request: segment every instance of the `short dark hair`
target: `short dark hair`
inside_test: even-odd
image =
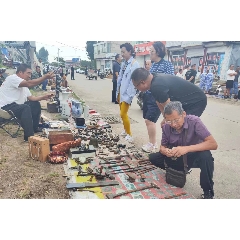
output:
[[[132,51],[131,52],[131,54],[134,58],[136,55],[136,54],[133,47],[130,43],[125,43],[121,45],[120,44],[120,49],[123,47],[125,47],[128,52]]]
[[[131,79],[136,83],[140,83],[141,81],[145,81],[148,77],[150,75],[149,71],[148,71],[144,68],[138,68],[134,70],[131,76]]]
[[[154,42],[152,46],[153,46],[156,51],[157,55],[161,58],[163,59],[165,57],[166,53],[166,48],[164,44],[162,42],[158,41],[156,42]]]
[[[191,68],[195,67],[196,65],[197,64],[193,64],[192,66],[191,64]]]
[[[188,65],[187,65],[183,68],[186,69],[190,66]]]
[[[20,64],[17,68],[17,69],[16,73],[23,72],[24,72],[28,69],[30,69],[32,68],[28,65],[24,63],[22,64]]]
[[[119,58],[120,54],[118,54],[115,56],[115,60],[117,60]]]
[[[182,70],[180,67],[179,72],[183,70],[183,68]]]

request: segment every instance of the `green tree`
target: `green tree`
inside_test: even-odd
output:
[[[90,67],[94,67],[95,65],[94,61],[91,61],[81,60],[81,67],[84,68],[85,66]]]
[[[58,66],[58,63],[57,62],[53,62],[49,65],[56,67]]]
[[[43,46],[38,52],[38,54],[36,54],[38,58],[41,58],[43,62],[48,62],[48,58],[49,54],[47,50],[47,48],[46,50]]]
[[[65,64],[65,62],[64,58],[61,57],[60,56],[58,61],[58,57],[55,57],[54,60],[56,60],[56,61],[60,63],[58,64]]]
[[[93,45],[99,42],[97,41],[87,41],[86,44],[86,49],[89,59],[93,61],[94,59],[94,46]]]

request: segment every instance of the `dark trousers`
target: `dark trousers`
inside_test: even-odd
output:
[[[213,182],[214,160],[210,151],[201,151],[203,152],[199,152],[191,153],[187,154],[188,169],[193,168],[199,168],[201,169],[200,176],[200,185],[204,192],[205,191],[210,191],[214,196],[213,186],[214,182]],[[149,154],[149,159],[152,164],[162,169],[165,169],[164,160],[168,166],[174,169],[179,171],[183,171],[184,169],[183,162],[183,158],[181,157],[176,160],[172,160],[172,159],[167,157],[159,152],[155,153]]]
[[[112,97],[112,102],[116,102],[116,95],[117,85],[117,81],[115,80],[113,80],[113,84]]]
[[[71,72],[71,80],[74,80],[74,72]]]
[[[184,111],[188,114],[186,115],[194,115],[200,117],[204,111],[207,105],[207,97],[202,100],[196,103],[191,105],[187,105],[183,106]]]
[[[161,113],[161,112],[157,104],[155,99],[154,98],[151,93],[147,92],[143,94],[143,118],[155,123],[157,122],[159,117]]]
[[[29,101],[22,104],[18,104],[14,103],[6,105],[7,106],[2,107],[3,110],[11,110],[17,118],[19,122],[24,130],[24,138],[26,141],[29,137],[34,135],[34,132],[36,132],[38,128],[41,112],[41,107],[40,102],[36,101]]]

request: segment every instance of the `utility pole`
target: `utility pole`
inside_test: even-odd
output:
[[[60,49],[58,47],[58,56],[57,60],[58,66],[59,68],[59,51]]]

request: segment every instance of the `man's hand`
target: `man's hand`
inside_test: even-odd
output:
[[[42,100],[46,100],[50,99],[55,95],[53,94],[48,94],[43,96],[42,95]]]
[[[47,79],[53,79],[55,76],[56,75],[52,72],[50,72],[44,75],[46,78]]]
[[[177,146],[179,147],[174,147],[172,150],[172,156],[177,157],[183,156],[184,155],[188,153],[188,149],[187,146]]]
[[[162,154],[168,157],[172,157],[173,156],[172,151],[171,149],[167,148],[163,147],[165,148],[162,148],[162,151],[160,151]]]

